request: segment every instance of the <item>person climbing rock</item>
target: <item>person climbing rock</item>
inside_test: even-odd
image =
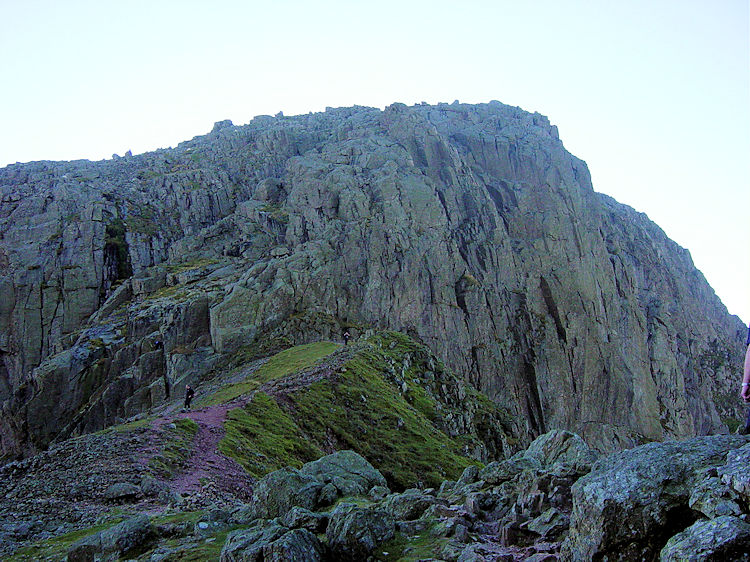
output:
[[[184,409],[188,410],[190,409],[190,404],[195,394],[193,388],[189,385],[186,386],[185,395]]]
[[[348,343],[351,337],[350,333],[347,331],[345,331],[343,335],[344,343],[345,341],[345,346],[348,346]]]
[[[744,372],[740,394],[746,404],[750,403],[750,326],[748,329],[748,336],[746,342],[747,348],[744,363]],[[744,430],[740,432],[746,435],[750,434],[750,408],[749,406],[746,418]]]

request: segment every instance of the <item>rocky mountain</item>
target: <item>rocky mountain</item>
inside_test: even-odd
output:
[[[741,412],[735,395],[745,327],[726,310],[684,251],[643,215],[594,191],[585,163],[566,152],[555,128],[545,117],[495,102],[479,105],[392,105],[384,110],[356,107],[292,117],[257,117],[244,127],[218,122],[210,133],[166,150],[96,162],[39,162],[0,169],[0,449],[5,460],[32,454],[69,437],[95,431],[166,404],[188,384],[205,384],[231,365],[242,365],[290,346],[339,338],[346,329],[357,339],[385,329],[402,331],[435,351],[445,366],[509,413],[509,433],[523,445],[551,429],[574,430],[598,451],[612,451],[651,441],[722,432]]]

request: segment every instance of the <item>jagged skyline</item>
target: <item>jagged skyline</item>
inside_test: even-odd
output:
[[[494,99],[549,116],[569,150],[589,164],[595,188],[649,215],[669,236],[690,250],[696,263],[732,313],[750,321],[750,299],[746,290],[750,268],[741,245],[746,239],[749,172],[745,163],[750,144],[750,109],[748,105],[748,8],[745,2],[728,2],[715,6],[697,2],[638,2],[617,6],[544,2],[530,7],[501,2],[468,2],[459,10],[449,3],[382,3],[375,9],[346,3],[280,2],[268,7],[229,2],[209,7],[198,3],[132,3],[117,6],[42,2],[3,6],[0,60],[11,85],[1,93],[0,167],[16,161],[108,158],[112,153],[141,152],[174,145],[211,129],[212,122],[228,118],[241,125],[257,114],[295,114],[357,104],[383,107],[393,102],[484,102]]]

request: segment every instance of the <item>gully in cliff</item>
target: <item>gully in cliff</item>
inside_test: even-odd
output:
[[[747,347],[744,365],[744,372],[741,390],[741,396],[746,403],[750,402],[750,326],[748,330],[748,335],[746,343]],[[747,416],[743,433],[747,435],[750,434],[750,408],[748,408]]]

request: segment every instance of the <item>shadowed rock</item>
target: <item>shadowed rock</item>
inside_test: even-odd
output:
[[[692,490],[710,476],[706,469],[724,465],[729,452],[747,443],[743,436],[714,436],[679,442],[653,443],[606,457],[597,462],[590,473],[578,480],[573,486],[573,510],[570,523],[570,533],[563,552],[568,560],[588,560],[604,557],[615,560],[651,559],[657,556],[669,538],[690,526],[699,516],[689,506]]]

